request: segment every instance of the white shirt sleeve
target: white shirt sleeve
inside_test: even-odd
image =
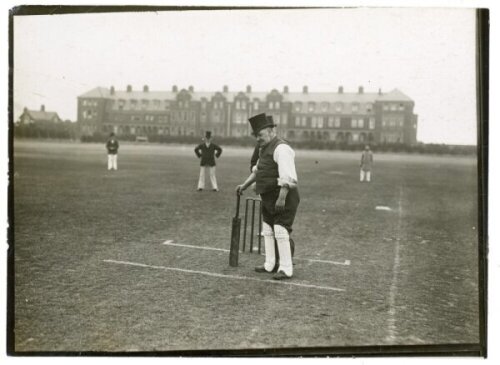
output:
[[[278,164],[278,174],[279,172],[278,185],[280,186],[287,185],[291,188],[296,187],[297,183],[297,177],[294,160],[295,156],[295,152],[293,150],[289,145],[283,143],[278,145],[275,149],[273,156],[274,161]]]

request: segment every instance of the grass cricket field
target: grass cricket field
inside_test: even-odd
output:
[[[351,346],[450,344],[479,343],[477,164],[475,158],[465,157],[376,154],[371,183],[359,183],[359,152],[296,150],[296,162],[301,200],[292,235],[296,244],[293,280],[274,282],[271,275],[254,273],[254,266],[263,263],[264,257],[256,253],[240,253],[238,268],[228,267],[232,217],[235,211],[235,186],[248,177],[251,148],[225,147],[216,169],[220,192],[195,191],[200,167],[192,146],[121,144],[117,171],[106,171],[107,156],[103,145],[59,142],[14,141],[14,207],[15,283],[15,352],[62,351],[78,352],[97,351],[103,352],[268,349]],[[243,197],[254,195],[248,190]]]

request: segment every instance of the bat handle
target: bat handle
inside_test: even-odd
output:
[[[237,198],[236,201],[236,213],[235,218],[238,218],[239,216],[240,200],[240,195],[237,191],[236,193]]]

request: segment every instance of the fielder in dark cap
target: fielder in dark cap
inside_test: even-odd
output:
[[[215,158],[219,158],[222,153],[222,148],[214,143],[212,143],[212,135],[210,131],[206,131],[205,136],[205,141],[199,145],[194,149],[195,153],[200,160],[200,173],[197,187],[198,191],[202,191],[205,187],[205,175],[208,170],[213,191],[215,192],[219,191],[216,178],[216,167]]]
[[[288,279],[293,276],[292,254],[290,244],[290,234],[300,200],[297,184],[297,177],[294,160],[295,154],[293,150],[285,140],[278,138],[275,129],[276,125],[264,114],[259,114],[249,119],[260,150],[259,157],[256,167],[244,183],[237,186],[236,190],[239,195],[254,182],[256,183],[256,193],[260,194],[262,201],[263,229],[266,257],[264,265],[254,268],[258,272],[276,272],[274,279],[279,280]],[[276,239],[279,252],[275,252],[274,240]],[[277,265],[277,254],[279,254],[279,264]]]
[[[106,147],[108,154],[108,170],[117,170],[117,158],[118,154],[119,144],[118,140],[116,138],[114,133],[110,133],[109,139],[108,139],[106,143]]]

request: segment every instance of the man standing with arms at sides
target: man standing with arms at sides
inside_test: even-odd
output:
[[[119,146],[119,142],[118,141],[115,137],[115,133],[111,133],[109,138],[106,144],[106,146],[108,154],[108,170],[117,170],[117,158]]]
[[[256,193],[260,194],[262,201],[263,229],[266,258],[264,265],[254,268],[258,272],[276,272],[273,278],[277,280],[290,279],[293,275],[293,268],[290,241],[290,234],[300,200],[297,184],[297,177],[294,160],[295,154],[293,150],[287,142],[278,137],[274,128],[276,125],[267,119],[263,112],[249,119],[252,129],[260,148],[260,155],[257,167],[243,183],[237,186],[236,192],[240,194],[256,181]],[[280,260],[279,267],[276,267],[276,255],[274,243],[276,237]]]
[[[216,167],[215,158],[219,158],[222,153],[222,149],[217,145],[211,142],[212,139],[210,131],[206,131],[205,136],[205,142],[197,146],[194,151],[197,157],[201,159],[200,164],[200,173],[198,182],[198,186],[197,190],[201,192],[205,187],[205,175],[207,170],[208,170],[213,191],[216,192],[218,191],[216,176]]]
[[[371,172],[373,161],[373,154],[368,145],[366,145],[361,157],[360,170],[360,182],[366,181],[365,180],[365,176],[367,182],[371,182]]]

